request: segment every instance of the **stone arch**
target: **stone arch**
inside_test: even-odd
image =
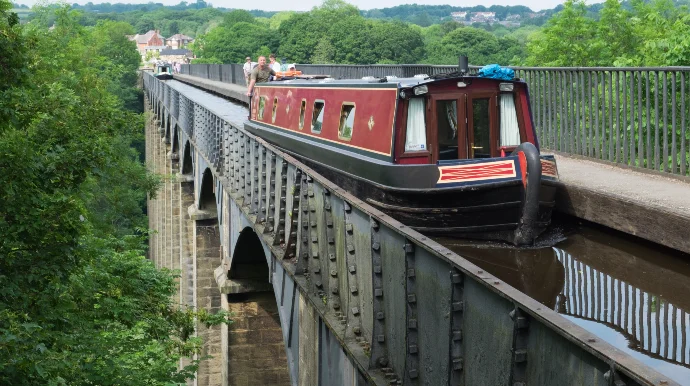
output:
[[[234,314],[234,323],[228,328],[225,358],[229,359],[227,373],[229,380],[242,378],[251,380],[251,384],[291,385],[288,361],[282,333],[277,299],[269,279],[270,268],[259,235],[250,227],[245,227],[240,233],[234,248],[228,280],[227,310]],[[233,358],[244,356],[249,356],[254,360],[241,362],[241,365],[233,365]],[[252,339],[247,337],[261,337]]]
[[[233,252],[232,262],[229,274],[229,279],[246,279],[257,280],[268,283],[269,272],[269,268],[263,247],[258,235],[249,227],[245,227],[240,233]]]
[[[184,148],[182,160],[182,174],[185,174],[189,175],[193,173],[193,160],[191,154],[191,145],[189,141],[186,141]]]
[[[169,145],[171,138],[171,118],[169,114],[166,114],[165,123],[165,137],[166,143],[168,143]]]
[[[216,203],[215,188],[214,179],[211,170],[208,168],[206,168],[202,176],[202,180],[201,184],[199,200],[199,210],[210,211],[216,214]]]
[[[179,126],[175,125],[173,132],[172,149],[172,153],[176,155],[179,151],[179,136],[178,134],[179,130]]]

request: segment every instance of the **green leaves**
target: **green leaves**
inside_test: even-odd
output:
[[[125,23],[103,22],[90,29],[79,25],[80,15],[67,7],[35,8],[36,20],[24,26],[13,25],[4,0],[0,0],[0,45],[15,57],[0,57],[0,249],[0,384],[35,385],[97,384],[102,385],[166,385],[192,377],[198,361],[178,371],[178,359],[199,353],[201,342],[193,336],[195,316],[213,323],[228,323],[227,315],[199,315],[179,307],[170,300],[176,289],[172,273],[158,270],[144,258],[147,220],[144,213],[146,195],[155,193],[160,178],[147,173],[136,148],[143,140],[143,118],[133,111],[141,110],[140,92],[134,88],[139,59],[132,43],[122,35],[132,31]],[[51,33],[44,22],[55,20],[55,28]]]
[[[677,8],[668,0],[656,0],[649,2],[638,0],[632,1],[632,10],[626,10],[618,0],[607,0],[598,15],[589,16],[584,2],[569,0],[564,5],[563,10],[550,19],[543,31],[529,40],[527,47],[529,53],[525,65],[536,66],[683,66],[690,60],[690,41],[687,37],[690,30],[690,20],[686,8]]]

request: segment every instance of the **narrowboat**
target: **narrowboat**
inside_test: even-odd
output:
[[[160,64],[156,64],[155,68],[155,72],[154,76],[158,79],[163,80],[168,80],[173,79],[172,68],[172,66],[168,63],[164,63]]]
[[[256,84],[245,128],[293,155],[346,190],[403,223],[423,233],[440,234],[464,238],[505,241],[517,245],[530,245],[550,223],[558,175],[554,156],[540,155],[538,141],[532,119],[527,84],[519,79],[503,80],[467,75],[466,69],[454,73],[432,76],[421,75],[410,78],[365,78],[357,80],[313,79],[292,79]]]

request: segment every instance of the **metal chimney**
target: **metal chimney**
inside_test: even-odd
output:
[[[460,56],[459,59],[459,72],[463,75],[465,75],[469,73],[469,69],[468,58],[467,56]]]

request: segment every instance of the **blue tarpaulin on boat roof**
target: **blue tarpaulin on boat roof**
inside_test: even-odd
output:
[[[504,80],[514,80],[514,70],[509,68],[503,67],[497,64],[491,64],[483,67],[479,70],[478,75],[479,77],[483,77]]]

